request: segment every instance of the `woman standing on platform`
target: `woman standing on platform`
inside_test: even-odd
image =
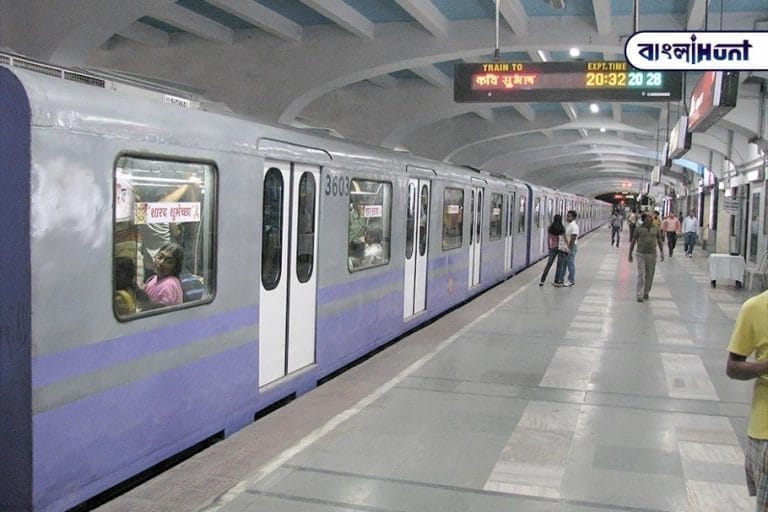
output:
[[[566,265],[566,254],[559,249],[560,240],[565,234],[565,228],[562,222],[562,216],[556,213],[552,222],[548,228],[548,243],[549,251],[547,263],[540,280],[539,286],[543,286],[546,280],[549,271],[556,257],[557,260],[556,272],[554,282],[554,286],[562,286]]]

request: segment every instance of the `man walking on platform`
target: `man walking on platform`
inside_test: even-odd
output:
[[[638,303],[648,299],[654,276],[656,263],[656,245],[659,249],[661,261],[664,261],[663,248],[663,239],[660,228],[654,225],[651,221],[651,213],[641,213],[641,224],[636,227],[634,231],[634,235],[630,242],[629,253],[629,262],[633,263],[633,249],[637,243],[637,270],[638,268],[636,295]]]
[[[638,213],[637,215],[636,209],[632,209],[632,210],[628,218],[629,233],[630,239],[630,241],[633,237],[634,231],[637,223],[638,217]]]
[[[677,233],[681,230],[681,226],[680,222],[673,211],[670,211],[662,224],[662,231],[666,236],[669,254],[670,258],[673,254],[673,251],[676,245]]]
[[[698,226],[698,221],[692,208],[687,217],[683,220],[682,227],[684,237],[684,247],[686,255],[690,258],[693,258],[692,253],[696,242]]]
[[[726,371],[729,378],[739,380],[755,380],[750,417],[747,430],[748,442],[745,452],[745,465],[747,484],[750,496],[757,496],[757,510],[762,511],[768,510],[768,320],[768,291],[747,300],[742,306],[736,321],[728,348],[729,354]],[[746,361],[750,355],[754,355],[755,362]]]
[[[611,245],[613,246],[615,241],[617,249],[619,246],[621,233],[623,226],[624,218],[618,210],[614,210],[611,221]]]

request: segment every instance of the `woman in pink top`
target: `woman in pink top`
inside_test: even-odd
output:
[[[156,274],[149,279],[145,285],[144,290],[155,308],[175,305],[183,303],[183,293],[179,276],[181,272],[183,261],[183,249],[177,244],[172,243],[164,245],[154,258],[154,266]]]

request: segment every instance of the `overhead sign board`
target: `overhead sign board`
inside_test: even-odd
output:
[[[459,102],[553,102],[576,101],[632,101],[641,102],[678,101],[682,99],[682,73],[673,71],[642,71],[634,68],[624,61],[569,61],[565,62],[489,62],[454,65],[454,101]]]

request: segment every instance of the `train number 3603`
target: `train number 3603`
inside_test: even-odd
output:
[[[325,182],[324,192],[326,196],[345,196],[349,195],[350,189],[350,178],[341,176],[332,176],[326,175]]]

